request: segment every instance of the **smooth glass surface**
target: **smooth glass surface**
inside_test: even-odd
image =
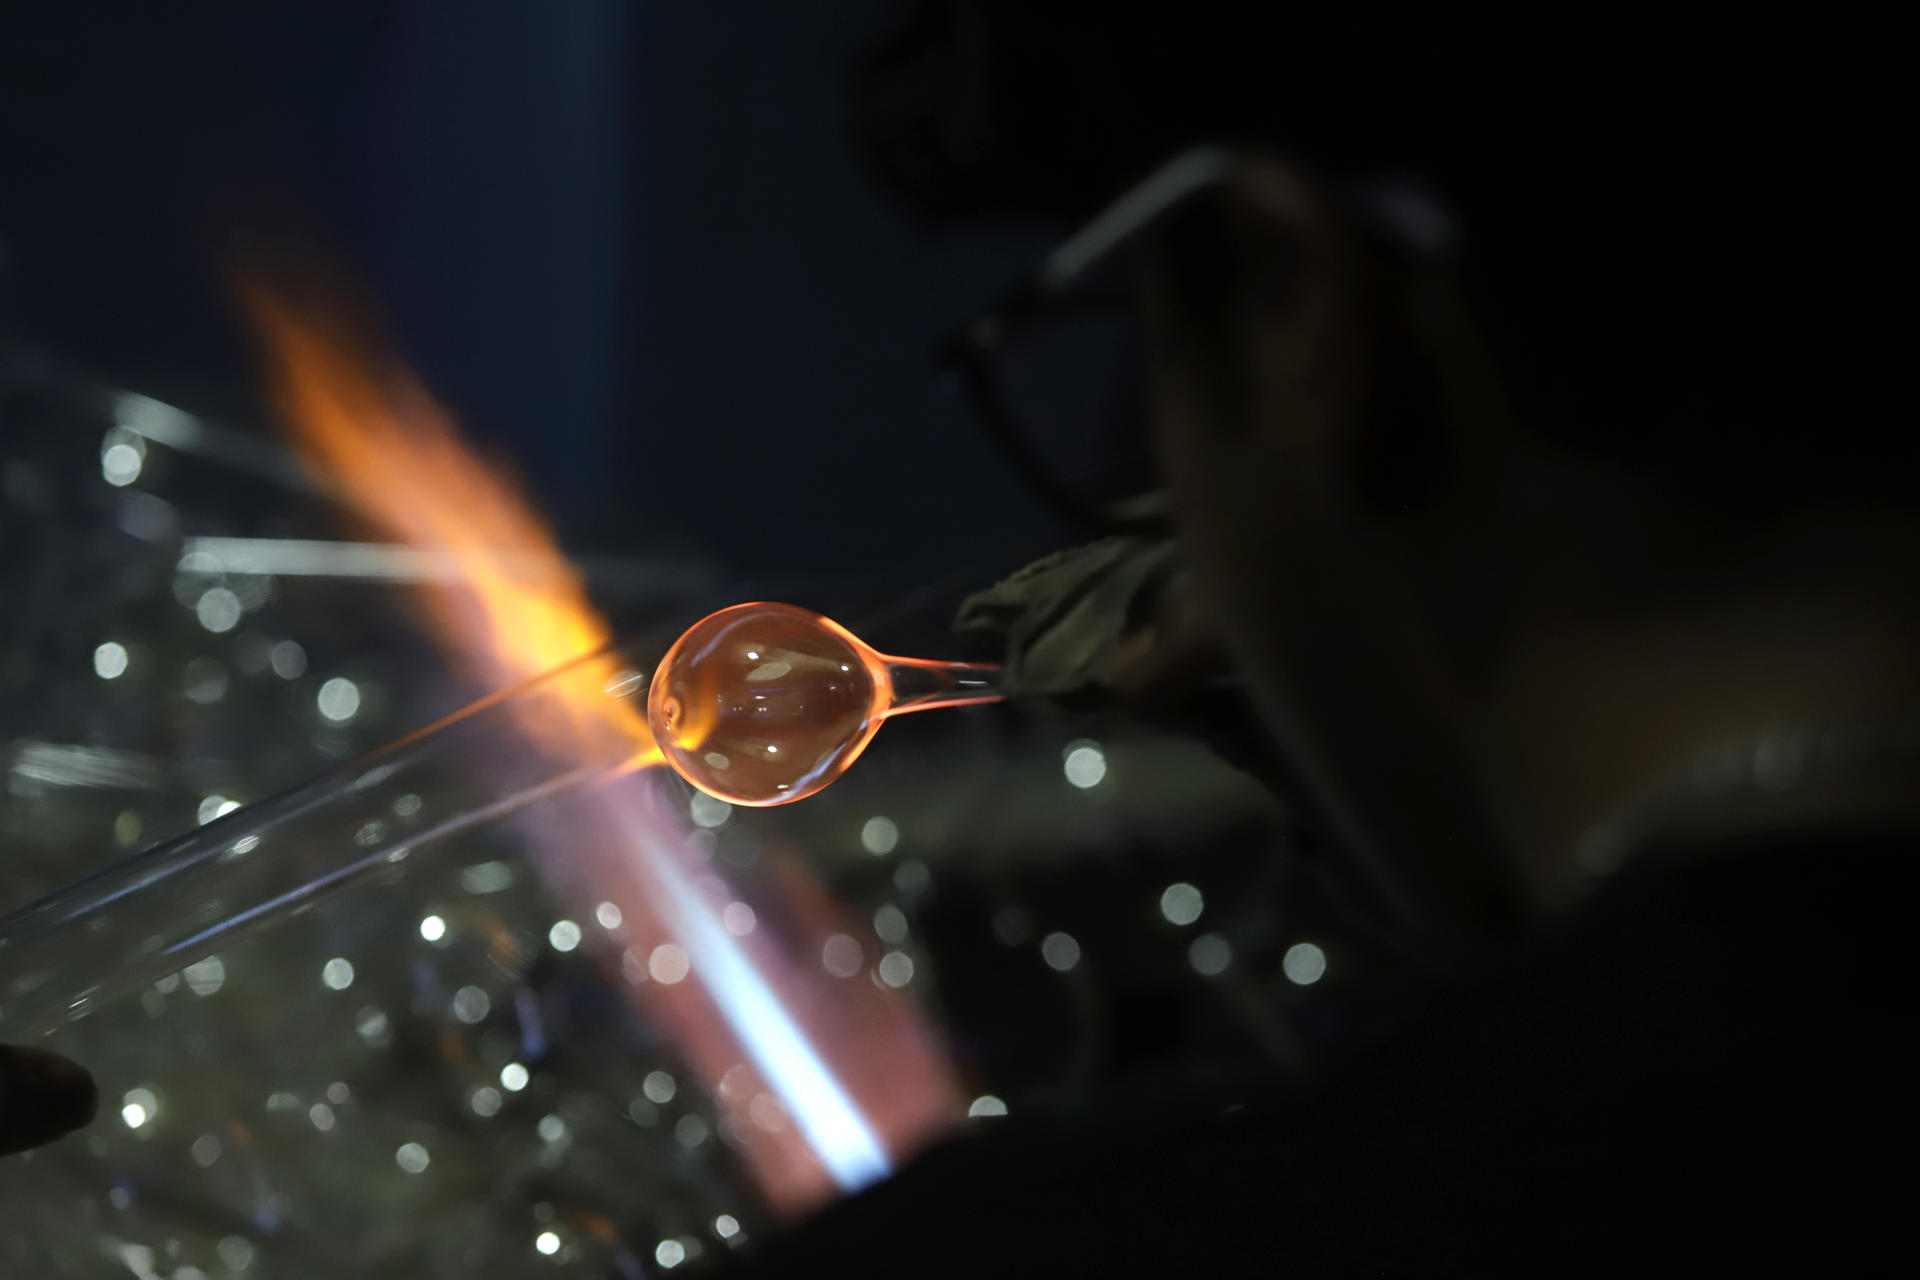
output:
[[[672,647],[656,669],[648,697],[649,725],[671,767],[701,790],[737,805],[763,806],[787,803],[817,792],[842,774],[866,747],[886,716],[909,710],[992,701],[1000,697],[995,666],[900,659],[879,654],[834,621],[793,605],[758,601],[721,610],[693,625]]]

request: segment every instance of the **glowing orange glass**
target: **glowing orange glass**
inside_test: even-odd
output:
[[[668,763],[695,787],[740,806],[770,806],[798,800],[829,785],[853,763],[887,717],[909,711],[996,701],[1002,697],[999,666],[906,659],[879,654],[842,626],[815,613],[787,604],[758,602],[738,605],[713,613],[686,631],[662,659],[652,679],[648,702],[649,724]]]

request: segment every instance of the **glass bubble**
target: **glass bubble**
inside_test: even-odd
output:
[[[692,784],[712,796],[743,806],[769,806],[798,800],[830,784],[859,756],[887,716],[906,711],[998,700],[998,667],[904,659],[880,655],[836,622],[786,603],[749,603],[722,610],[693,625],[670,649],[653,676],[648,699],[649,724],[668,763]]]

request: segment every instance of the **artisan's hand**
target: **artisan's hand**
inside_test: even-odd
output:
[[[1169,539],[1113,538],[1055,554],[968,598],[955,621],[956,632],[1002,659],[1015,695],[1031,707],[1050,701],[1078,711],[1117,704],[1145,723],[1202,740],[1220,756],[1276,790],[1284,789],[1283,772],[1224,655],[1218,630]]]
[[[80,1066],[58,1055],[40,1049],[0,1046],[0,1155],[11,1154],[50,1142],[91,1122],[97,1110],[98,1094],[93,1078]]]
[[[1178,571],[1154,599],[1150,619],[1128,633],[1105,654],[1099,668],[1103,682],[1129,704],[1146,715],[1172,714],[1229,670],[1218,630],[1193,591],[1190,575]]]
[[[1115,536],[1051,555],[965,600],[955,621],[955,631],[1005,664],[1010,687],[1018,698],[1056,700],[1068,706],[1093,706],[1117,700],[1154,719],[1179,720],[1180,706],[1227,671],[1215,630],[1199,603],[1172,539]]]

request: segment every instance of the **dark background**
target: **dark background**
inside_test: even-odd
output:
[[[994,458],[928,365],[930,343],[1030,264],[1045,242],[1015,233],[929,236],[888,206],[860,175],[847,139],[844,71],[853,51],[887,21],[885,3],[662,5],[586,0],[557,4],[329,3],[150,5],[32,1],[8,6],[0,52],[0,332],[110,380],[243,424],[259,424],[244,338],[219,290],[217,270],[240,210],[264,201],[300,211],[364,277],[423,375],[477,437],[516,460],[570,545],[599,552],[700,550],[738,577],[859,576],[880,592],[955,573],[985,582],[1060,534]]]

